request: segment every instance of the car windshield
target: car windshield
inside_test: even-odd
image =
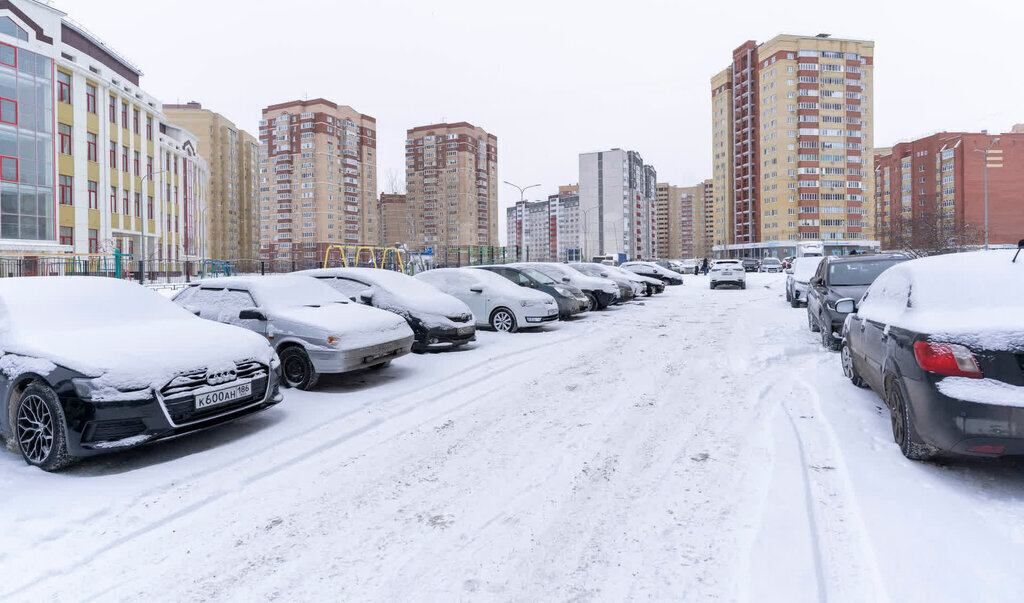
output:
[[[556,281],[545,274],[535,269],[529,268],[521,268],[522,273],[532,278],[542,284],[547,285],[556,284]]]
[[[312,277],[296,275],[276,275],[258,278],[254,278],[251,282],[251,290],[258,303],[262,306],[273,308],[280,308],[300,306],[317,306],[335,303],[348,303],[348,299],[341,293],[332,287]]]
[[[872,260],[841,262],[832,263],[828,268],[828,278],[830,286],[866,286],[871,284],[877,276],[890,267],[904,260],[898,259],[880,259]]]
[[[768,264],[781,264],[780,260],[779,260],[775,258],[767,258],[761,263]]]

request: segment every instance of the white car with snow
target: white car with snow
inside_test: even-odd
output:
[[[427,271],[416,275],[415,278],[430,284],[462,301],[472,310],[477,326],[490,327],[499,332],[515,332],[520,329],[538,327],[547,322],[557,321],[559,312],[555,301],[549,294],[516,285],[504,277],[489,271],[470,268],[441,268]]]
[[[742,289],[746,289],[746,284],[745,280],[746,272],[741,260],[737,259],[721,259],[715,261],[712,265],[709,272],[710,278],[709,285],[710,289],[715,289],[719,286],[725,284],[735,285]]]
[[[343,373],[366,368],[382,367],[410,352],[414,335],[404,319],[389,312],[355,303],[328,285],[308,276],[290,274],[207,279],[183,289],[173,301],[206,319],[244,327],[266,337],[279,353],[284,384],[306,390],[313,388],[322,373]]]
[[[30,464],[48,471],[59,470],[80,457],[123,449],[223,423],[269,407],[282,400],[278,387],[279,362],[273,350],[264,339],[243,329],[202,320],[149,289],[117,279],[94,277],[29,277],[0,279],[0,431],[0,436]]]
[[[806,304],[810,280],[814,275],[824,258],[820,256],[807,256],[794,259],[790,268],[786,268],[786,300],[794,308],[799,307],[801,303]]]
[[[456,297],[446,294],[430,284],[393,270],[358,267],[311,269],[297,273],[310,276],[324,282],[355,301],[397,314],[406,320],[415,335],[412,351],[417,352],[455,348],[475,340],[476,329],[470,308]]]
[[[511,265],[519,267],[528,267],[539,271],[558,282],[566,283],[582,290],[589,302],[588,311],[603,309],[616,302],[620,297],[620,290],[618,285],[613,281],[606,278],[588,276],[563,264],[555,263],[541,263],[520,263]]]
[[[638,261],[624,262],[620,267],[638,274],[659,279],[667,285],[683,285],[683,275],[679,273],[656,264],[652,262]]]

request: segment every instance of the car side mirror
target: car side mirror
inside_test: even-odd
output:
[[[476,287],[471,287],[469,290],[474,293],[482,294],[483,293],[483,289],[482,287],[474,286]]]
[[[358,297],[359,301],[364,304],[368,305],[372,303],[372,298],[373,300],[372,294],[368,293],[361,293]]]
[[[812,286],[819,286],[822,284],[822,280],[818,277],[814,277],[810,279],[809,284]]]
[[[258,310],[254,309],[244,309],[239,312],[238,318],[244,320],[253,320],[266,321],[267,319],[265,315]]]
[[[835,304],[836,311],[840,313],[847,314],[853,313],[855,310],[855,301],[851,298],[845,298],[838,300]]]
[[[572,280],[568,277],[564,277],[561,279],[563,283],[570,283],[571,281]]]

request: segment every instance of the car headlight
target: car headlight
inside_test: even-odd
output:
[[[151,397],[150,388],[136,389],[126,389],[116,388],[106,384],[98,383],[99,379],[76,378],[71,380],[76,394],[80,399],[89,400],[114,400],[119,401],[146,400]]]
[[[564,287],[558,286],[554,286],[555,291],[564,296],[571,297],[573,296],[572,292],[568,289]]]
[[[341,341],[340,336],[334,335],[329,335],[326,339],[328,344],[334,346],[338,345]]]

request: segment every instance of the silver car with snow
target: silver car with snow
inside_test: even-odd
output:
[[[185,289],[173,298],[175,302],[203,318],[244,327],[265,336],[279,353],[284,384],[301,389],[312,389],[322,373],[342,373],[365,368],[385,366],[393,360],[410,352],[414,335],[404,319],[389,312],[354,303],[330,286],[308,276],[296,275],[269,275],[246,277],[228,277],[204,280]]]

